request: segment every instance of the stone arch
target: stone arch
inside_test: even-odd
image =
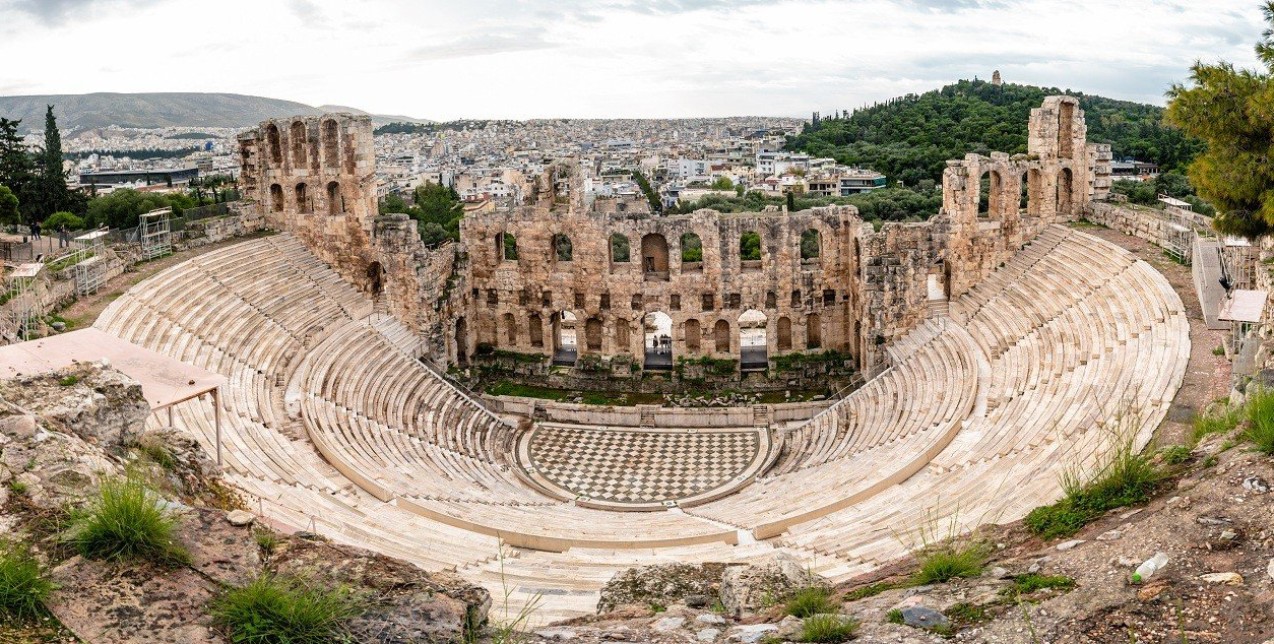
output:
[[[816,229],[810,228],[802,232],[800,243],[800,255],[803,262],[818,262],[821,258],[821,233]]]
[[[657,279],[668,280],[669,262],[669,255],[667,242],[664,236],[656,233],[644,235],[641,241],[641,249],[643,265],[643,272],[647,279]]]
[[[628,237],[620,233],[613,233],[610,237],[610,261],[613,263],[626,263],[630,262],[631,249]]]
[[[530,338],[530,346],[537,348],[542,348],[544,344],[542,319],[539,313],[533,311],[528,318],[528,331]]]
[[[751,230],[747,230],[740,235],[739,256],[740,261],[745,263],[744,267],[752,267],[759,268],[762,257],[761,241],[761,237],[758,232]],[[755,266],[746,263],[755,261]]]
[[[643,367],[646,369],[671,370],[673,363],[672,337],[673,321],[670,315],[661,311],[654,311],[645,314],[642,319],[642,326],[644,353]]]
[[[505,339],[508,346],[513,347],[517,345],[517,327],[515,318],[512,313],[505,313],[503,316],[502,325],[505,331]]]
[[[1043,176],[1040,168],[1031,168],[1026,173],[1026,186],[1025,190],[1026,194],[1026,212],[1028,216],[1039,216],[1041,213],[1041,207],[1043,200]]]
[[[563,261],[568,262],[573,260],[573,247],[570,237],[561,233],[555,233],[551,239],[552,253],[554,261]]]
[[[741,367],[745,369],[750,368],[756,369],[768,367],[768,318],[765,313],[757,309],[749,309],[740,314],[738,320]]]
[[[599,352],[602,350],[603,336],[603,325],[601,320],[596,317],[589,317],[585,324],[585,338],[587,350],[591,352]]]
[[[344,202],[339,183],[335,181],[332,181],[327,184],[327,190],[328,214],[335,215],[344,212]]]
[[[821,324],[821,316],[817,313],[809,313],[806,318],[806,330],[807,334],[806,349],[816,349],[821,348],[821,337],[822,333]]]
[[[989,217],[994,220],[1002,220],[1006,214],[1003,175],[999,169],[991,169],[989,173],[989,179],[988,184],[989,190],[987,198],[988,210]]]
[[[285,207],[283,191],[282,187],[278,183],[270,185],[270,207],[273,212],[283,212]]]
[[[680,243],[681,269],[684,272],[695,272],[702,271],[703,261],[703,246],[700,236],[692,232],[688,232],[681,235],[679,242]]]
[[[697,319],[687,319],[684,324],[684,335],[687,352],[694,354],[701,351],[701,335],[702,333],[700,324]]]
[[[553,336],[553,362],[558,364],[574,365],[578,354],[578,317],[568,309],[552,313],[551,321]]]
[[[455,323],[454,330],[454,339],[456,346],[456,355],[457,363],[461,365],[467,364],[468,360],[467,337],[467,324],[464,317],[458,317]]]
[[[777,351],[790,351],[792,348],[792,336],[791,321],[788,317],[784,316],[778,319],[777,324]]]
[[[1058,217],[1069,219],[1074,215],[1073,211],[1074,197],[1073,173],[1070,168],[1062,168],[1059,172],[1057,177],[1056,196],[1056,211]]]
[[[381,263],[377,261],[373,261],[368,266],[366,272],[368,280],[368,288],[373,298],[379,298],[383,292],[385,271]]]
[[[297,206],[297,210],[301,213],[312,213],[312,201],[308,193],[307,184],[303,182],[295,185],[295,198]]]
[[[339,169],[340,165],[339,150],[339,127],[336,121],[331,119],[327,119],[322,122],[321,131],[323,155],[323,161],[327,167],[334,169]]]
[[[306,129],[304,121],[292,121],[289,134],[289,144],[291,149],[292,163],[294,169],[303,169],[306,165],[306,151],[305,147],[306,137]]]
[[[266,136],[271,162],[277,167],[281,166],[283,162],[282,148],[279,129],[275,123],[269,123],[266,128]]]
[[[714,351],[717,353],[730,353],[731,349],[731,334],[729,322],[723,319],[718,319],[715,324],[713,329],[714,343]]]

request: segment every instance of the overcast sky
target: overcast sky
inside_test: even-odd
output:
[[[0,95],[92,92],[199,91],[235,92],[425,118],[646,117],[753,115],[800,115],[855,106],[1001,70],[1005,81],[1044,85],[1161,104],[1165,88],[1184,77],[1195,59],[1255,66],[1252,48],[1263,28],[1257,0],[1156,1],[1094,0],[1023,1],[1007,0],[209,0],[0,0]]]

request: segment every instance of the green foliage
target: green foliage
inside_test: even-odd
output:
[[[956,578],[968,578],[980,575],[989,553],[986,545],[975,539],[948,539],[943,543],[931,546],[918,553],[919,567],[913,575],[912,582],[918,585],[946,582]]]
[[[519,259],[518,254],[518,250],[516,237],[512,234],[507,232],[502,234],[502,239],[503,259],[511,261],[516,261]]]
[[[55,586],[45,575],[41,565],[30,553],[27,549],[16,544],[6,544],[0,552],[0,621],[6,622],[31,620],[44,612],[44,605]]]
[[[961,602],[953,605],[943,612],[952,622],[961,626],[966,626],[987,621],[991,618],[984,606],[963,602]]]
[[[707,356],[702,356],[695,358],[678,357],[676,366],[675,368],[679,377],[684,377],[684,368],[687,366],[702,366],[709,375],[726,376],[734,375],[738,362],[737,360],[729,359],[718,359]]]
[[[573,246],[570,237],[561,233],[557,233],[553,235],[551,243],[558,261],[573,261]]]
[[[629,262],[631,253],[630,243],[627,237],[619,233],[615,233],[610,236],[611,256],[611,261],[618,263]]]
[[[790,353],[772,357],[776,372],[784,372],[802,369],[806,365],[830,363],[842,363],[852,359],[851,355],[832,349],[828,349],[821,352],[813,353]]]
[[[66,387],[73,386],[79,382],[79,377],[73,374],[59,379],[58,384],[61,386]]]
[[[858,588],[848,592],[844,595],[843,600],[847,602],[855,601],[867,598],[873,597],[889,590],[907,587],[912,585],[910,580],[898,582],[879,582]]]
[[[681,262],[701,262],[703,258],[702,242],[700,237],[693,233],[685,233],[680,237],[681,251]]]
[[[94,228],[106,226],[114,228],[131,228],[137,226],[141,214],[165,207],[171,208],[174,216],[181,216],[185,209],[196,206],[191,196],[179,193],[145,193],[125,188],[95,198],[88,203],[87,212],[84,222],[86,226]]]
[[[1258,451],[1268,455],[1274,455],[1274,390],[1258,390],[1250,395],[1246,405],[1246,412],[1248,425],[1242,434],[1243,438],[1254,443]]]
[[[839,608],[837,602],[833,600],[829,589],[819,586],[810,586],[796,591],[785,601],[784,608],[786,614],[800,618],[807,618],[816,614],[829,613],[835,613]]]
[[[1071,472],[1062,478],[1066,496],[1056,503],[1034,509],[1026,516],[1025,525],[1033,533],[1045,539],[1069,536],[1111,509],[1145,502],[1162,479],[1163,474],[1145,455],[1134,450],[1131,439],[1121,441],[1104,466],[1086,482]]]
[[[905,620],[901,610],[899,609],[890,609],[886,615],[886,622],[893,624],[903,624]]]
[[[1161,452],[1164,462],[1171,465],[1178,465],[1184,463],[1189,460],[1191,450],[1188,446],[1182,445],[1176,445],[1162,449]]]
[[[1085,114],[1090,142],[1109,142],[1116,158],[1131,157],[1154,161],[1166,170],[1182,168],[1201,147],[1200,143],[1163,124],[1161,107],[1109,99],[1056,89],[1012,84],[997,86],[981,80],[963,81],[920,95],[911,94],[853,112],[846,118],[825,118],[810,124],[802,134],[788,140],[788,149],[803,151],[818,157],[834,157],[840,163],[869,167],[912,186],[925,179],[939,182],[947,159],[961,158],[968,152],[987,154],[992,151],[1025,153],[1030,109],[1038,107],[1046,96],[1061,94],[1076,95]]]
[[[1208,435],[1227,432],[1233,430],[1242,420],[1242,409],[1227,402],[1215,406],[1204,414],[1196,416],[1193,421],[1191,443],[1196,444]]]
[[[846,197],[792,197],[794,203],[788,210],[797,211],[825,205],[852,205],[858,208],[861,217],[867,221],[922,221],[937,214],[941,207],[942,199],[941,190],[928,180],[925,187],[912,188],[896,185]],[[682,204],[670,210],[670,214],[685,214],[701,208],[710,208],[724,213],[761,211],[765,206],[779,206],[785,204],[785,197],[769,197],[759,191],[752,191],[738,197],[728,197],[717,195],[707,195],[696,201]]]
[[[20,222],[19,201],[17,197],[9,187],[4,185],[0,185],[0,225],[11,226],[18,224]]]
[[[1001,594],[1014,598],[1020,595],[1026,595],[1043,589],[1058,590],[1069,590],[1075,587],[1075,579],[1061,575],[1042,575],[1035,573],[1014,576],[1014,585],[1002,590]]]
[[[149,559],[164,562],[186,562],[189,558],[188,552],[176,541],[178,519],[164,508],[164,500],[135,475],[122,479],[110,479],[102,481],[97,499],[73,513],[68,539],[85,557],[111,560],[124,559]]]
[[[735,185],[729,177],[723,176],[718,178],[712,183],[710,187],[715,190],[734,190]]]
[[[663,210],[661,201],[658,195],[653,189],[647,178],[640,171],[634,170],[631,175],[633,179],[637,184],[648,201],[652,212],[658,213]]]
[[[754,231],[745,231],[740,237],[740,259],[746,261],[761,260],[761,240],[759,234]]]
[[[836,614],[818,614],[803,620],[800,642],[829,643],[845,642],[853,638],[859,627],[858,621],[852,618]]]
[[[1166,119],[1187,134],[1206,142],[1206,148],[1189,166],[1188,175],[1201,196],[1216,207],[1219,213],[1212,224],[1221,232],[1254,237],[1269,233],[1274,227],[1274,164],[1268,163],[1268,150],[1274,146],[1274,119],[1270,118],[1270,107],[1274,100],[1274,58],[1261,53],[1264,69],[1252,70],[1239,69],[1224,61],[1212,64],[1197,62],[1191,67],[1190,85],[1176,84],[1170,90]],[[1258,53],[1274,50],[1274,31],[1267,29],[1257,47]],[[1274,28],[1274,3],[1267,2],[1263,7],[1265,22]]]
[[[1164,172],[1151,181],[1141,181],[1126,179],[1117,180],[1112,183],[1111,192],[1125,196],[1129,203],[1160,208],[1159,195],[1165,195],[1186,201],[1191,204],[1192,210],[1204,215],[1211,216],[1215,214],[1215,208],[1197,196],[1193,187],[1186,176],[1178,172]]]
[[[54,213],[44,220],[42,225],[45,231],[51,232],[56,231],[62,226],[66,227],[68,231],[72,231],[83,230],[85,227],[84,220],[72,213],[64,211],[59,211]]]
[[[343,589],[316,588],[295,579],[285,579],[272,575],[263,575],[246,586],[229,590],[215,600],[211,607],[211,613],[216,623],[226,631],[233,642],[259,644],[325,644],[346,640],[346,621],[358,613],[358,607],[349,592]]]
[[[379,214],[398,213],[407,214],[418,222],[418,230],[425,245],[433,246],[448,240],[459,240],[459,223],[464,213],[463,203],[453,187],[427,182],[413,190],[411,204],[398,195],[388,195],[379,205]]]
[[[254,530],[254,538],[262,553],[268,556],[274,553],[280,543],[279,537],[272,531],[266,528],[259,527]]]
[[[821,255],[821,236],[817,230],[809,229],[802,232],[800,245],[801,259],[806,260],[819,258]]]

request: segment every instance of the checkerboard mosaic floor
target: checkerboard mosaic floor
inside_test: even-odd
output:
[[[531,438],[530,455],[534,469],[552,483],[572,493],[595,500],[621,504],[647,504],[687,498],[729,485],[757,458],[761,443],[757,431],[675,432],[540,426]]]

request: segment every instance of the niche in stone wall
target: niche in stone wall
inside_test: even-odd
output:
[[[790,351],[792,348],[792,335],[791,322],[789,318],[784,316],[779,318],[777,322],[777,351]]]
[[[283,212],[285,207],[283,192],[282,187],[278,184],[272,184],[269,189],[270,191],[270,207],[273,212]]]
[[[717,320],[714,326],[713,332],[714,340],[714,351],[718,353],[729,353],[731,348],[731,342],[730,338],[731,334],[730,325],[726,320]]]
[[[689,319],[684,323],[685,335],[685,343],[687,351],[693,354],[700,352],[701,342],[701,330],[699,321],[695,319]]]
[[[266,128],[267,143],[272,164],[276,167],[281,166],[283,161],[279,129],[274,123],[270,123]]]
[[[298,183],[295,188],[295,197],[298,211],[301,213],[311,213],[313,210],[312,205],[312,201],[308,194],[307,184],[303,183]]]
[[[339,125],[333,120],[329,119],[323,121],[322,128],[322,134],[323,160],[327,168],[336,169],[340,168],[339,150]]]
[[[468,350],[467,337],[467,327],[465,318],[461,317],[456,320],[454,330],[454,340],[456,347],[456,352],[457,362],[462,365],[467,364],[467,354]]]
[[[586,321],[585,328],[585,337],[587,350],[599,353],[602,349],[603,335],[603,326],[601,320],[595,317],[591,317]]]
[[[1063,168],[1058,175],[1056,190],[1057,216],[1068,219],[1074,216],[1073,209],[1073,193],[1074,189],[1073,174],[1070,168]]]
[[[1065,159],[1072,159],[1074,155],[1073,143],[1074,139],[1073,135],[1075,111],[1074,103],[1062,102],[1059,106],[1058,137],[1058,157]]]
[[[528,330],[531,347],[540,348],[544,347],[543,334],[543,329],[542,320],[540,314],[532,312],[528,319]]]
[[[669,277],[669,254],[667,242],[663,235],[657,234],[649,234],[642,237],[641,248],[643,271],[646,280],[658,280],[667,281]]]
[[[1042,175],[1041,170],[1037,168],[1032,168],[1026,174],[1023,202],[1023,206],[1028,216],[1039,216],[1041,213],[1041,208],[1044,196],[1043,194]]]
[[[505,338],[507,346],[513,347],[517,345],[517,327],[515,318],[512,313],[504,313],[502,323],[505,333]]]
[[[328,214],[335,215],[344,212],[344,205],[340,187],[338,182],[333,181],[328,183],[326,191],[327,195],[328,210]]]
[[[292,161],[293,169],[303,169],[306,165],[306,153],[305,149],[306,135],[306,128],[304,122],[300,121],[294,121],[290,127],[289,142],[292,153]]]
[[[808,349],[814,349],[821,348],[821,316],[816,313],[812,313],[807,316],[806,321],[807,340],[806,345]]]

